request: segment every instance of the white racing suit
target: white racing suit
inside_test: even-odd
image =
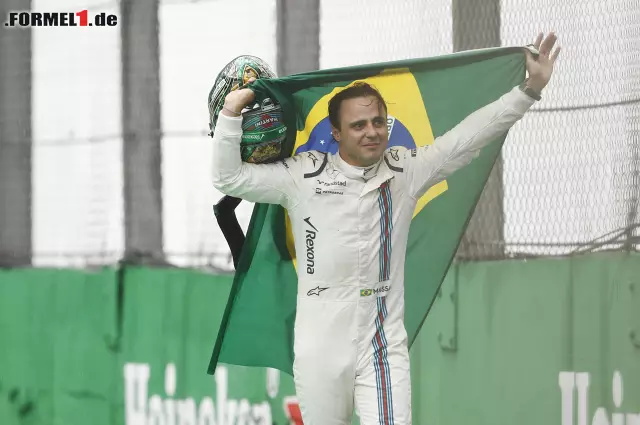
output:
[[[279,204],[286,208],[290,217],[297,259],[298,291],[294,338],[294,380],[305,425],[349,425],[355,408],[362,425],[411,424],[411,386],[407,335],[404,325],[404,262],[409,228],[417,201],[428,189],[477,157],[481,148],[501,136],[520,119],[535,101],[516,87],[496,101],[476,111],[447,133],[436,139],[432,145],[411,150],[400,147],[389,147],[379,163],[372,167],[358,168],[346,164],[339,156],[313,151],[303,153],[276,163],[256,165],[241,162],[239,151],[242,119],[221,115],[214,133],[214,157],[213,184],[222,193],[254,202]]]

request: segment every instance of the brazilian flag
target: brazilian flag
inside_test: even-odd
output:
[[[312,150],[336,153],[338,144],[331,142],[331,129],[328,118],[328,102],[334,94],[358,81],[366,81],[380,91],[388,106],[389,147],[401,145],[410,148],[428,145],[476,110],[494,101],[525,79],[525,60],[524,47],[507,47],[477,50],[423,59],[416,59],[316,71],[274,79],[256,81],[252,85],[258,101],[270,98],[282,106],[288,133],[285,149],[286,157]],[[293,335],[297,293],[296,256],[286,209],[278,205],[256,204],[253,213],[227,305],[207,373],[213,374],[218,363],[275,368],[291,375],[293,360]],[[433,303],[506,136],[506,133],[482,151],[478,158],[446,180],[432,187],[420,200],[415,210],[409,236],[405,269],[405,322],[410,344],[414,341]]]

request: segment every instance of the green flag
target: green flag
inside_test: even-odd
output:
[[[335,93],[357,81],[367,81],[380,91],[388,106],[389,147],[400,145],[411,148],[428,145],[476,110],[494,101],[523,81],[525,74],[524,48],[511,47],[478,50],[425,59],[409,60],[317,71],[275,79],[257,81],[252,85],[258,100],[269,98],[282,105],[288,135],[285,150],[288,156],[311,150],[335,153],[338,144],[325,140],[330,132],[327,107],[329,100]],[[284,208],[278,205],[257,204],[254,209],[232,288],[207,373],[213,374],[218,362],[249,366],[272,367],[292,375],[293,353],[293,331],[296,312],[297,283],[295,253],[288,217]],[[418,203],[410,229],[405,266],[405,322],[410,344],[414,341],[432,305],[505,138],[506,133],[482,151],[481,155],[469,165],[429,190]]]

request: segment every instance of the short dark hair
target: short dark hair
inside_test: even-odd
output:
[[[332,126],[338,129],[340,128],[340,121],[339,116],[341,104],[345,100],[358,97],[374,96],[383,106],[386,113],[387,109],[387,105],[381,94],[372,86],[365,82],[356,82],[355,84],[341,91],[332,97],[329,102],[328,109],[329,119]]]

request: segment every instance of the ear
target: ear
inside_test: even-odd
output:
[[[332,127],[332,135],[334,139],[338,142],[340,142],[340,131],[334,127]]]

